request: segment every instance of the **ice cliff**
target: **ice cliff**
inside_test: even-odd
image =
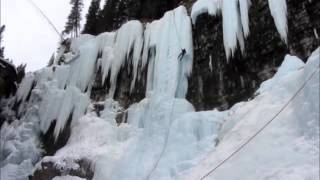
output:
[[[205,11],[211,14],[222,13],[223,43],[226,56],[231,58],[236,51],[237,42],[241,45],[240,51],[245,52],[245,37],[249,36],[249,18],[250,0],[218,1],[199,0],[194,4],[190,19],[185,7],[181,6],[165,13],[161,19],[146,23],[135,20],[126,22],[116,31],[103,33],[96,36],[84,35],[65,43],[57,53],[53,65],[27,74],[21,83],[15,96],[1,100],[2,113],[10,114],[17,118],[12,122],[6,121],[1,127],[1,179],[41,179],[49,179],[140,180],[201,179],[208,173],[207,179],[287,179],[311,179],[319,176],[319,162],[315,161],[319,156],[319,76],[320,48],[314,49],[306,63],[295,56],[287,55],[274,76],[263,83],[250,100],[238,103],[223,112],[213,108],[207,111],[196,111],[195,105],[186,100],[194,70],[194,44],[192,24],[197,22],[198,16]],[[286,2],[268,0],[276,28],[283,40],[287,41]],[[289,104],[264,131],[223,166],[213,173],[208,172],[237,149],[278,113],[289,100]],[[47,150],[50,143],[61,145],[55,147],[51,155]],[[140,99],[127,100],[136,93],[142,95]],[[291,100],[289,99],[306,83],[302,90]],[[184,48],[186,54],[178,58]],[[214,63],[215,59],[211,57],[209,62]],[[211,66],[211,71],[217,70]]]

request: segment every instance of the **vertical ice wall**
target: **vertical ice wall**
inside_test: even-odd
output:
[[[167,12],[162,19],[153,22],[147,25],[145,36],[145,45],[143,55],[143,62],[147,59],[146,57],[150,49],[153,50],[149,58],[149,63],[147,89],[147,95],[151,93],[161,93],[166,94],[172,97],[185,97],[187,90],[187,76],[189,76],[192,70],[193,52],[191,22],[184,7],[178,7],[177,9]],[[183,49],[187,52],[182,59],[178,58]]]
[[[113,98],[117,86],[117,78],[121,68],[127,65],[126,70],[132,73],[133,77],[130,89],[131,91],[135,88],[136,79],[141,77],[142,72],[146,67],[148,70],[147,94],[154,93],[165,93],[171,96],[184,97],[187,90],[187,76],[191,74],[192,66],[193,52],[191,23],[185,8],[180,7],[173,11],[167,12],[162,19],[158,20],[146,25],[145,30],[139,21],[130,21],[125,24],[117,31],[113,33],[106,33],[102,34],[97,37],[102,55],[100,65],[102,69],[103,79],[103,83],[109,78],[111,86],[109,90],[109,97]],[[187,52],[179,61],[179,56],[183,49]]]
[[[191,21],[184,7],[179,7],[174,10],[167,12],[161,19],[148,24],[147,23],[143,38],[144,44],[142,51],[142,57],[137,61],[132,62],[135,69],[134,63],[137,62],[141,65],[138,71],[139,75],[143,69],[147,68],[147,87],[146,98],[140,102],[131,106],[128,111],[128,124],[132,127],[140,129],[140,133],[134,143],[118,161],[110,161],[110,157],[103,158],[97,163],[95,179],[102,179],[106,178],[111,180],[130,179],[147,179],[152,176],[152,172],[156,167],[167,145],[169,132],[172,124],[179,114],[183,114],[187,112],[194,112],[193,106],[184,99],[187,91],[188,81],[187,77],[191,74],[193,55]],[[184,48],[186,54],[179,58],[179,56]],[[140,44],[138,43],[138,50],[140,50]]]

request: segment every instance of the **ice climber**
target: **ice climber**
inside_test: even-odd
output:
[[[184,49],[182,49],[180,55],[179,53],[178,59],[181,61],[185,55],[186,54],[186,50]]]

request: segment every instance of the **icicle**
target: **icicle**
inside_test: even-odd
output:
[[[61,100],[61,104],[59,112],[57,115],[56,123],[54,131],[55,140],[57,140],[58,137],[60,133],[64,128],[67,123],[69,117],[72,112],[74,107],[73,98],[74,94],[77,93],[76,88],[71,86],[69,86],[64,93],[64,95],[62,99]]]
[[[59,134],[64,128],[68,120],[70,115],[72,114],[72,118],[71,122],[74,123],[74,121],[78,120],[81,116],[85,114],[86,109],[90,102],[90,100],[87,94],[83,94],[77,87],[73,86],[69,86],[65,89],[58,89],[56,81],[52,81],[46,84],[46,88],[41,90],[47,91],[46,92],[40,104],[39,113],[40,123],[40,127],[41,131],[45,133],[49,128],[51,123],[56,119],[56,125],[54,131],[54,135],[56,139],[59,135]]]
[[[244,34],[242,26],[240,22],[241,21],[241,17],[239,15],[238,17],[238,23],[239,21],[238,26],[238,28],[237,37],[241,52],[243,55],[245,52],[245,41]],[[239,13],[240,15],[240,12]]]
[[[244,36],[245,38],[248,37],[249,33],[249,17],[248,15],[249,9],[251,5],[251,0],[239,0],[240,12],[241,19],[242,25]]]
[[[18,89],[16,94],[17,100],[18,101],[23,100],[21,101],[25,101],[29,93],[30,92],[34,82],[35,82],[35,78],[34,74],[30,73],[27,73],[23,79]]]
[[[84,92],[92,81],[95,70],[95,65],[99,50],[99,43],[97,43],[97,39],[93,36],[89,35],[83,35],[78,38],[72,40],[71,47],[72,51],[76,52],[79,51],[80,53],[79,57],[74,60],[75,61],[70,62],[70,72],[69,76],[68,85],[72,85],[78,87],[83,92]]]
[[[207,13],[211,15],[217,15],[220,10],[222,11],[223,23],[223,32],[224,46],[226,54],[227,60],[232,57],[237,47],[237,43],[238,41],[243,54],[244,52],[244,40],[249,34],[249,21],[248,12],[251,5],[251,0],[223,0],[225,1],[217,0],[198,0],[193,4],[191,15],[193,23],[195,24],[197,18],[200,14]]]
[[[133,60],[135,64],[136,62],[136,67],[134,70],[136,74],[137,70],[138,62],[139,61],[142,48],[142,37],[143,29],[142,24],[138,21],[129,21],[129,22],[125,24],[117,31],[114,48],[114,56],[115,54],[114,60],[112,60],[111,72],[110,77],[111,87],[109,93],[109,97],[113,97],[116,87],[116,82],[118,74],[121,68],[126,62],[129,58],[129,56],[132,49],[133,51]]]
[[[41,102],[39,110],[40,126],[41,131],[45,133],[49,128],[52,121],[57,119],[57,118],[59,114],[60,107],[63,100],[64,94],[64,90],[58,89],[54,83],[53,85],[54,81],[53,83],[49,83],[47,87],[47,91],[43,98],[42,102]]]
[[[143,46],[143,36],[142,38],[143,31],[143,27],[141,23],[139,23],[137,27],[137,31],[134,32],[137,33],[133,36],[135,36],[133,40],[134,41],[133,48],[133,55],[132,59],[133,63],[133,79],[131,84],[130,93],[134,89],[137,76],[138,70],[138,65],[140,60],[142,48]]]
[[[268,0],[269,4],[269,7],[275,23],[277,29],[282,39],[286,44],[287,42],[287,34],[288,30],[287,23],[287,7],[286,0]]]
[[[112,64],[112,62],[114,58],[114,53],[113,49],[115,38],[115,33],[111,32],[113,33],[106,32],[99,35],[97,38],[99,42],[99,51],[102,52],[101,64],[102,78],[102,83],[104,84],[107,77],[109,75]]]
[[[238,0],[223,0],[222,2],[222,6],[223,26],[223,32],[224,46],[227,58],[228,60],[234,53],[237,45],[237,41],[239,33],[239,27],[242,27],[239,25],[238,10]]]
[[[146,28],[144,34],[144,42],[143,51],[141,63],[141,69],[142,71],[145,67],[148,61],[149,54],[150,42],[150,38],[151,30],[150,26],[152,26],[148,23],[146,26]]]

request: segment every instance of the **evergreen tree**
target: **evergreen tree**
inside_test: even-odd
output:
[[[72,6],[70,14],[69,14],[67,22],[65,26],[65,30],[62,32],[67,34],[71,33],[71,37],[77,37],[79,34],[80,29],[81,13],[83,7],[83,3],[82,0],[71,0],[70,3]]]
[[[105,3],[103,8],[99,13],[99,32],[111,31],[114,30],[113,24],[114,24],[115,17],[117,16],[117,11],[116,7],[117,3],[116,0],[105,0]]]
[[[5,25],[2,25],[0,28],[0,58],[2,58],[3,60],[4,56],[4,47],[2,45],[2,36],[5,29]]]
[[[99,34],[98,33],[97,29],[98,23],[98,14],[100,10],[100,1],[102,0],[92,0],[91,4],[89,8],[88,13],[86,16],[86,18],[87,20],[82,33],[90,34],[95,35]]]

